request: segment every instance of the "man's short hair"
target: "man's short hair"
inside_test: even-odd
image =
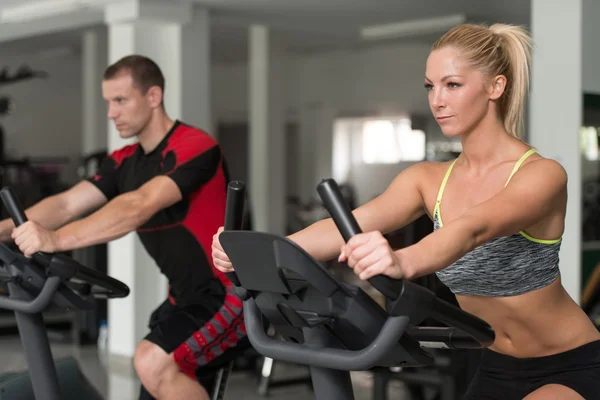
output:
[[[154,86],[158,86],[164,94],[165,81],[161,70],[156,63],[147,57],[139,55],[131,55],[122,58],[107,68],[104,73],[103,80],[110,80],[124,73],[129,73],[132,77],[133,83],[142,94],[146,94],[149,89]]]

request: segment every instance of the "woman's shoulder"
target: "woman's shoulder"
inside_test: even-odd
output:
[[[449,160],[447,161],[424,161],[418,162],[406,168],[396,177],[396,181],[405,183],[405,179],[409,179],[417,185],[422,190],[435,186],[439,186],[454,160]]]
[[[416,169],[422,174],[430,178],[436,179],[445,175],[448,171],[456,159],[449,159],[451,160],[437,161],[426,161],[420,162],[412,166]]]
[[[417,169],[425,173],[439,173],[441,170],[445,173],[456,159],[449,159],[451,160],[437,161],[422,161],[414,164],[411,168]]]
[[[556,183],[562,183],[566,184],[568,176],[566,171],[560,162],[554,159],[548,158],[536,151],[525,160],[515,174],[514,178],[526,179],[539,182],[540,181],[552,181]]]

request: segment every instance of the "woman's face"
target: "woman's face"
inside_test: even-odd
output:
[[[490,110],[490,101],[493,96],[491,81],[487,79],[476,69],[468,65],[460,56],[457,51],[450,47],[446,47],[432,51],[428,58],[426,66],[425,85],[428,92],[428,98],[431,110],[445,136],[452,137],[461,135],[474,129],[486,116]]]

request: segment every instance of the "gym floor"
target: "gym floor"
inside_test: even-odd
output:
[[[82,371],[92,385],[96,387],[107,400],[137,400],[139,383],[130,365],[122,365],[117,361],[103,362],[95,346],[89,346],[77,347],[51,337],[52,349],[55,358],[60,358],[72,356],[77,359]],[[305,384],[271,388],[268,397],[262,397],[257,394],[257,377],[249,372],[240,371],[233,374],[230,379],[225,399],[262,400],[266,398],[272,400],[283,399],[288,400],[313,399],[313,394]],[[26,370],[26,363],[18,336],[0,336],[0,352],[2,360],[0,364],[0,374],[9,372]],[[369,373],[355,372],[352,376],[356,400],[371,400],[371,377]],[[288,377],[303,376],[307,374],[307,369],[296,366],[277,364],[273,377],[274,380]],[[409,400],[410,398],[400,382],[391,382],[389,393],[391,399],[402,399]]]

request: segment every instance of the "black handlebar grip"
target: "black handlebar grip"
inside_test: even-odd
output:
[[[126,297],[129,293],[129,288],[125,284],[98,271],[81,265],[74,261],[69,257],[42,252],[37,252],[31,255],[35,261],[44,267],[48,269],[48,273],[59,278],[68,279],[75,275],[86,282],[87,287],[91,290],[90,282],[103,288],[108,290],[107,294],[111,297]],[[22,207],[13,191],[11,187],[4,187],[0,192],[0,197],[14,223],[18,227],[28,220]],[[55,292],[58,286],[54,286]],[[46,283],[43,288],[46,288]]]
[[[321,181],[317,187],[317,191],[322,200],[325,207],[328,211],[338,228],[345,242],[347,242],[354,236],[362,232],[348,205],[344,200],[338,185],[333,179],[326,179]]]
[[[28,221],[25,213],[12,188],[10,187],[4,187],[0,192],[0,197],[9,215],[13,221],[16,227],[21,225]],[[52,259],[52,255],[48,253],[40,252],[32,254],[32,258],[45,267],[49,266]]]
[[[242,230],[243,224],[243,218],[245,206],[245,201],[246,187],[244,183],[240,181],[233,181],[229,183],[227,193],[226,208],[224,230]],[[225,274],[233,284],[237,286],[241,286],[240,282],[235,272],[229,272]]]
[[[225,219],[224,230],[242,230],[243,224],[243,219],[245,204],[245,199],[246,187],[244,183],[240,181],[231,181],[228,186]]]
[[[13,189],[10,187],[4,187],[0,192],[0,197],[2,200],[9,215],[13,221],[16,227],[21,225],[26,222],[27,222],[27,218],[23,209],[14,193]]]
[[[347,243],[353,236],[362,232],[348,205],[344,200],[338,185],[333,179],[324,179],[317,185],[317,191],[322,200],[325,207],[331,216],[342,236]],[[384,295],[390,299],[396,299],[402,291],[403,285],[401,280],[396,280],[384,275],[379,275],[368,279],[369,283]]]

